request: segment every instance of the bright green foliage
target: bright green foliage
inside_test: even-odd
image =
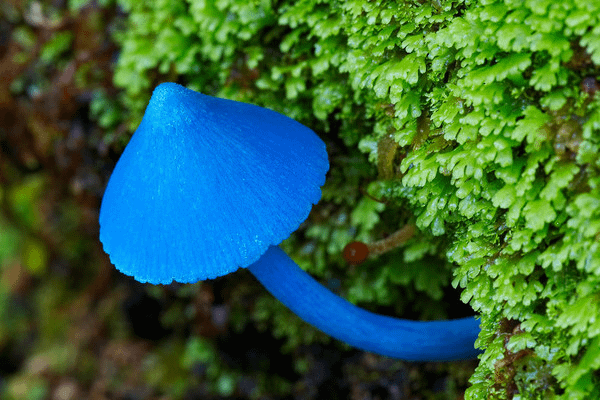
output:
[[[370,155],[371,168],[353,149],[345,156],[332,155],[330,177],[323,191],[323,203],[302,240],[292,237],[287,244],[302,265],[324,279],[341,278],[343,293],[354,302],[394,305],[399,312],[412,303],[427,318],[435,315],[423,298],[413,303],[415,289],[438,299],[451,274],[443,258],[455,265],[453,285],[463,289],[462,298],[481,315],[483,332],[477,344],[485,350],[466,399],[587,399],[600,397],[600,384],[596,372],[600,367],[600,157],[600,98],[579,88],[584,77],[600,78],[600,3],[596,0],[460,0],[415,2],[348,0],[329,1],[305,0],[273,3],[269,1],[167,1],[147,2],[120,0],[129,15],[128,30],[119,34],[122,50],[114,82],[125,90],[125,103],[132,112],[132,126],[140,117],[153,85],[162,80],[177,80],[204,92],[272,107],[321,131],[327,131]],[[353,239],[371,241],[407,222],[412,214],[421,233],[403,251],[351,269],[338,262],[342,247]],[[397,156],[386,159],[391,165],[378,170],[395,171],[395,178],[370,185],[372,194],[389,200],[386,207],[361,196],[359,188],[375,178],[379,141],[390,136],[397,144]],[[290,342],[297,345],[298,326],[287,324]],[[260,321],[269,318],[268,306],[262,306]],[[515,329],[501,330],[509,322]],[[286,319],[274,324],[286,327]]]

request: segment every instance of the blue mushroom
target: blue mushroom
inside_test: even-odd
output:
[[[100,210],[100,239],[113,264],[122,272],[141,282],[165,284],[175,281],[187,283],[222,276],[245,266],[277,298],[301,318],[326,333],[357,348],[405,360],[420,361],[445,361],[473,358],[478,354],[473,345],[481,329],[474,317],[444,321],[412,321],[384,316],[365,311],[330,292],[301,269],[277,245],[291,234],[307,217],[313,204],[318,203],[329,165],[325,145],[312,130],[277,112],[253,105],[204,95],[172,83],[163,83],[155,89],[141,123],[118,161],[105,191]]]

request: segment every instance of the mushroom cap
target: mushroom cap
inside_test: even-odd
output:
[[[364,243],[355,241],[348,244],[344,247],[343,254],[344,259],[351,265],[358,265],[364,262],[367,258],[370,252],[368,246]]]
[[[155,88],[142,120],[116,165],[103,196],[100,212],[100,239],[113,264],[122,272],[141,282],[161,283],[190,282],[218,277],[256,262],[270,245],[276,245],[289,236],[307,217],[313,204],[318,203],[329,166],[325,144],[313,131],[296,121],[274,111],[253,105],[204,95],[174,83],[164,83]]]

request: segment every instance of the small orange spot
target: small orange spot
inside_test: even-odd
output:
[[[369,250],[368,246],[364,243],[355,241],[350,243],[346,245],[343,251],[343,257],[348,263],[352,265],[356,265],[360,264],[365,261],[369,254]]]

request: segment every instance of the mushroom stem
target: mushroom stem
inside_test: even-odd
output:
[[[370,256],[374,256],[381,255],[398,247],[410,239],[415,233],[415,224],[407,224],[398,231],[383,239],[367,245],[361,242],[355,241],[347,244],[344,249],[342,255],[347,262],[352,265],[358,265],[362,263]]]
[[[415,225],[410,223],[405,225],[400,229],[394,233],[387,237],[383,239],[367,245],[369,250],[369,255],[380,255],[394,249],[403,244],[411,238],[412,238],[415,232]]]
[[[305,272],[282,250],[277,246],[270,246],[266,253],[256,262],[247,268],[263,285],[268,291],[302,319],[322,331],[335,338],[360,349],[387,356],[409,361],[449,361],[475,358],[479,352],[473,347],[480,330],[478,321],[473,317],[452,320],[436,321],[412,321],[380,315],[363,310],[331,292]]]

